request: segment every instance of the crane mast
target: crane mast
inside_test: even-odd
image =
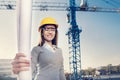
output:
[[[68,37],[69,51],[69,58],[70,70],[72,74],[70,77],[71,80],[80,80],[81,78],[81,72],[80,74],[81,66],[81,60],[80,45],[80,34],[82,31],[83,30],[79,29],[76,21],[76,5],[75,0],[70,0],[69,3],[70,1],[69,6],[70,4],[69,9],[68,13],[69,12],[67,15],[69,20],[67,21],[69,22],[71,27],[70,27],[68,32],[67,33]]]

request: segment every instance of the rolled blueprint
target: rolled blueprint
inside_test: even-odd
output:
[[[25,58],[29,59],[31,58],[30,55],[31,49],[30,51],[31,41],[31,30],[32,16],[31,18],[32,14],[32,0],[17,0],[17,9],[16,7],[17,13],[17,29],[18,35],[17,33],[18,48],[18,53],[26,53],[24,54],[28,57]],[[21,71],[18,75],[18,79],[21,80],[32,80],[31,70],[31,66],[29,70],[30,71]]]

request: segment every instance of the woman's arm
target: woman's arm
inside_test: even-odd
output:
[[[21,71],[28,71],[30,67],[30,60],[27,60],[25,54],[23,53],[17,53],[14,59],[13,58],[12,66],[12,70],[14,74],[17,74]],[[38,61],[37,62],[38,58],[37,60],[38,54],[35,49],[34,47],[31,52],[31,60],[32,74],[33,78],[36,73],[36,69],[38,68],[36,68]]]
[[[66,78],[64,72],[64,67],[65,66],[61,65],[59,77],[60,77],[60,80],[66,80]]]
[[[26,59],[26,57],[24,53],[17,53],[14,59],[13,58],[12,66],[12,70],[14,74],[17,74],[21,71],[25,71],[29,70],[30,62],[30,61]]]
[[[66,78],[64,72],[64,68],[63,63],[64,61],[62,53],[62,49],[60,49],[61,51],[61,57],[62,55],[61,60],[62,60],[60,68],[60,75],[59,73],[60,80],[66,80]]]
[[[39,53],[37,52],[36,48],[33,48],[31,54],[32,58],[31,56],[31,62],[32,70],[32,74],[33,78],[34,78],[37,72],[37,68],[38,60]]]

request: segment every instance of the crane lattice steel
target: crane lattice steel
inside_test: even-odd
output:
[[[105,8],[94,6],[90,7],[89,5],[88,7],[87,0],[81,0],[80,6],[76,6],[76,0],[69,0],[69,5],[67,5],[67,3],[50,2],[33,2],[33,6],[32,8],[33,10],[46,11],[68,11],[67,17],[68,19],[68,24],[69,22],[71,26],[70,27],[68,33],[67,31],[68,39],[69,49],[69,53],[70,57],[69,55],[70,70],[72,74],[71,73],[70,80],[82,80],[81,67],[81,60],[80,43],[80,34],[82,31],[83,30],[79,28],[76,21],[76,11],[80,11],[93,12],[105,12],[120,13],[120,8]],[[15,10],[16,8],[16,1],[14,0],[0,0],[0,10]],[[107,0],[101,0],[107,3],[110,2]],[[115,0],[113,2],[118,3]],[[111,1],[112,2],[112,0]]]

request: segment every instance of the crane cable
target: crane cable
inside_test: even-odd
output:
[[[115,4],[117,3],[119,3],[112,0],[101,0],[103,1],[107,4],[116,8],[119,7]],[[111,1],[112,1],[112,2],[111,3]]]
[[[120,5],[120,1],[116,0],[111,0],[112,2],[116,4],[116,5]],[[120,6],[119,6],[119,7],[120,7]]]

